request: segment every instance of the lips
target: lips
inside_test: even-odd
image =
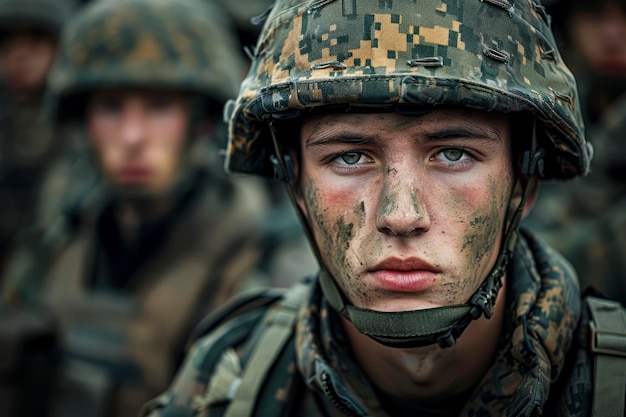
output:
[[[626,77],[626,64],[623,60],[611,59],[606,59],[599,63],[599,68],[602,73],[606,75],[610,75]]]
[[[368,271],[374,278],[380,287],[385,290],[395,292],[421,292],[426,290],[431,287],[436,283],[438,274],[442,271],[425,261],[418,258],[413,257],[408,259],[393,258],[389,258],[379,263]]]
[[[126,166],[118,170],[117,175],[118,180],[125,183],[132,182],[140,182],[148,180],[152,174],[152,170],[146,167],[134,165],[135,166]]]

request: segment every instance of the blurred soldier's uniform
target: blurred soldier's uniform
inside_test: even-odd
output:
[[[582,288],[591,286],[626,305],[626,224],[626,156],[623,151],[626,141],[626,96],[608,109],[601,126],[595,126],[593,139],[596,143],[593,170],[589,177],[581,180],[574,184],[567,184],[568,188],[565,193],[546,194],[541,202],[542,207],[549,207],[542,219],[535,218],[534,221],[553,221],[547,228],[537,230],[562,252],[571,262],[578,272]],[[555,213],[564,213],[561,218]],[[559,203],[564,206],[559,210]],[[546,217],[551,214],[555,217]]]
[[[41,116],[42,95],[48,70],[52,63],[60,33],[74,8],[74,1],[68,0],[0,0],[0,90],[0,263],[19,231],[31,223],[36,192],[43,174],[51,162],[63,147],[67,136],[54,130]]]
[[[626,304],[626,270],[623,257],[625,247],[622,239],[626,232],[623,215],[626,192],[626,161],[623,150],[626,145],[626,45],[623,40],[626,35],[626,9],[623,2],[616,0],[602,0],[597,2],[552,0],[546,3],[553,16],[553,24],[564,53],[564,57],[579,82],[586,135],[596,150],[590,175],[566,184],[547,184],[542,188],[535,208],[524,222],[543,236],[572,262],[578,272],[583,287],[594,286],[606,295]]]
[[[180,359],[189,331],[201,316],[239,291],[256,284],[244,279],[254,267],[260,253],[256,235],[268,203],[257,182],[230,180],[223,172],[223,162],[206,139],[205,126],[213,127],[212,136],[221,134],[221,104],[235,94],[243,65],[235,54],[235,46],[223,17],[203,2],[192,0],[103,0],[90,3],[67,29],[49,82],[51,111],[58,124],[77,119],[89,124],[95,96],[105,94],[99,105],[105,116],[117,113],[120,97],[150,94],[178,94],[188,100],[187,136],[175,163],[177,169],[171,186],[156,192],[129,191],[105,173],[105,162],[90,129],[92,162],[98,166],[102,180],[78,197],[68,196],[59,217],[18,255],[10,265],[4,297],[8,305],[26,306],[54,313],[60,328],[64,363],[56,410],[57,415],[135,416],[143,402],[166,386]],[[125,232],[122,208],[130,202],[140,208],[167,206],[167,211],[138,221],[131,238]],[[153,109],[158,118],[163,106],[158,95]]]

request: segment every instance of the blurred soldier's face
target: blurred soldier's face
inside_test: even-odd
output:
[[[507,116],[462,109],[439,109],[421,116],[406,116],[395,113],[371,114],[337,114],[317,116],[303,123],[301,139],[302,154],[297,193],[297,203],[307,218],[325,265],[351,302],[356,306],[381,311],[406,311],[465,303],[493,267],[500,248],[505,218],[514,183],[510,145],[510,124]]]
[[[574,12],[570,24],[571,35],[579,52],[588,64],[597,72],[602,75],[622,76],[626,78],[626,13],[623,7],[619,6],[617,2],[610,2],[597,9],[582,10]]]
[[[47,75],[54,61],[56,50],[56,41],[50,34],[33,32],[11,32],[0,39],[0,71],[5,79],[9,88],[15,91],[31,91],[40,89],[44,87]]]
[[[146,195],[157,196],[168,192],[175,183],[178,177],[189,126],[189,99],[184,95],[166,92],[150,92],[102,91],[94,94],[89,102],[87,117],[89,133],[105,177],[121,192],[141,196]]]

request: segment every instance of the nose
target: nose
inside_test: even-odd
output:
[[[145,126],[146,122],[145,117],[140,109],[137,109],[133,106],[125,106],[121,120],[121,125],[120,134],[122,143],[128,146],[133,146],[138,144],[142,141],[145,134]]]
[[[603,18],[602,33],[605,38],[621,42],[623,39],[623,29],[625,20],[625,16],[618,4],[606,4],[603,10]]]
[[[414,236],[427,232],[431,226],[431,219],[427,211],[425,202],[421,195],[421,191],[413,186],[409,186],[401,187],[397,185],[390,184],[385,186],[380,198],[379,205],[379,211],[376,218],[376,226],[378,231],[389,235],[405,237]]]

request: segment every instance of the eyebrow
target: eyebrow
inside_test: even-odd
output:
[[[312,135],[307,141],[305,145],[307,148],[321,146],[331,144],[348,144],[359,145],[370,144],[376,146],[383,146],[385,140],[378,135],[374,135],[366,133],[358,133],[337,131]],[[423,142],[450,139],[476,139],[489,142],[502,142],[501,136],[494,129],[473,129],[469,127],[456,126],[454,127],[437,129],[437,130],[430,132],[423,133],[424,138],[419,140]],[[489,131],[494,132],[489,135]]]
[[[379,135],[375,135],[344,132],[339,131],[331,133],[318,135],[314,134],[308,138],[305,145],[307,148],[332,144],[349,144],[358,145],[371,144],[380,146],[383,141],[382,140]]]
[[[499,133],[493,129],[472,129],[468,127],[457,126],[459,127],[444,128],[431,132],[425,134],[425,137],[429,140],[437,140],[455,138],[463,139],[464,138],[471,138],[501,142],[502,139]]]

